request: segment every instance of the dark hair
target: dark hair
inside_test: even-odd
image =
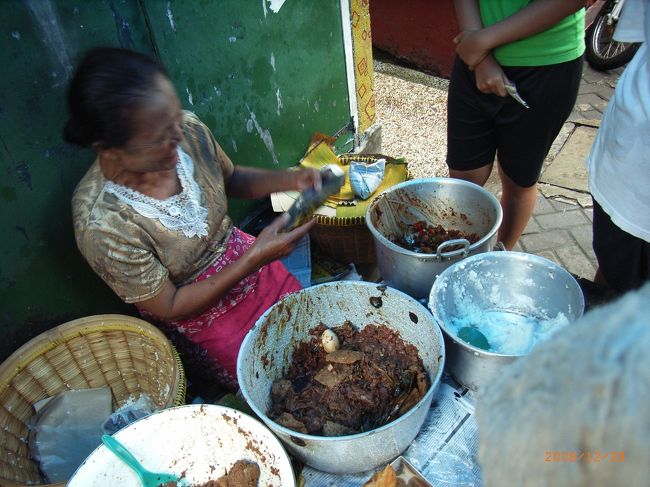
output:
[[[142,105],[143,99],[152,92],[157,74],[167,75],[164,67],[155,60],[143,54],[121,48],[96,48],[87,52],[78,66],[68,89],[68,99],[69,119],[64,128],[63,135],[67,142],[84,147],[89,147],[96,143],[100,143],[106,147],[123,147],[133,135],[132,120],[132,112]]]

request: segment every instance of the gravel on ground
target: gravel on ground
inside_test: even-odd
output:
[[[376,99],[377,121],[382,127],[382,153],[395,157],[405,157],[409,165],[409,171],[412,178],[445,177],[449,174],[445,163],[446,151],[447,95],[445,83],[432,77],[426,77],[415,82],[376,70],[374,87]],[[434,81],[428,83],[429,78]]]

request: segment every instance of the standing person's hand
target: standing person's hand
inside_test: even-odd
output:
[[[255,263],[257,268],[261,267],[275,260],[283,258],[290,254],[298,240],[308,233],[315,223],[315,218],[289,232],[281,232],[289,222],[289,213],[283,213],[272,222],[259,234],[254,243],[248,251],[249,256]]]
[[[453,40],[453,41],[456,46],[456,52],[461,59],[466,63],[470,70],[474,70],[478,64],[486,58],[490,54],[491,48],[485,45],[482,33],[482,30],[465,30],[458,34]]]
[[[316,169],[312,168],[303,168],[295,172],[296,176],[296,190],[303,192],[308,189],[313,187],[316,191],[320,191],[322,187],[322,181],[320,172]]]
[[[487,94],[494,94],[503,97],[507,96],[507,92],[505,86],[508,80],[501,67],[491,54],[488,54],[475,68],[476,85],[478,90]]]

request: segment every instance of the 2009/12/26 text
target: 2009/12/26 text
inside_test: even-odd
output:
[[[622,463],[625,459],[625,453],[621,451],[562,451],[554,450],[556,451],[546,451],[545,456],[545,462],[550,463],[584,462],[593,463]]]

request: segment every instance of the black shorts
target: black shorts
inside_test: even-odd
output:
[[[610,217],[594,199],[593,202],[593,248],[597,258],[600,270],[610,287],[621,293],[639,287],[650,278],[650,243],[627,233],[612,222]]]
[[[504,97],[480,92],[476,86],[475,75],[457,56],[452,71],[448,99],[447,165],[452,169],[462,171],[476,169],[493,163],[496,155],[503,170],[520,187],[530,187],[537,182],[544,161],[552,144],[572,110],[576,101],[582,72],[583,57],[567,62],[553,65],[534,67],[503,67],[505,75],[516,84],[518,92],[531,108],[526,108],[509,96]]]

